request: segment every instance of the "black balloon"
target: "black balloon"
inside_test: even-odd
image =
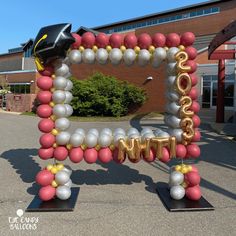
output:
[[[71,24],[63,23],[64,24],[60,24],[52,25],[41,28],[37,36],[34,41],[32,53],[33,56],[39,58],[40,60],[43,64],[51,60],[52,59],[60,57],[65,57],[66,53],[66,52],[69,48],[71,44],[75,42],[75,40],[70,32],[71,30]]]

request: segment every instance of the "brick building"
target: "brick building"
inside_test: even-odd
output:
[[[187,31],[195,32],[196,38],[195,46],[198,51],[198,56],[197,61],[198,65],[198,69],[197,73],[200,79],[199,88],[200,95],[199,100],[202,107],[214,109],[216,105],[218,61],[208,61],[208,45],[217,33],[230,23],[236,19],[236,0],[213,0],[206,2],[167,11],[135,18],[88,29],[84,27],[79,28],[76,32],[82,34],[89,30],[95,34],[99,32],[103,32],[110,34],[117,32],[124,34],[134,32],[137,36],[145,32],[151,35],[157,32],[167,34],[173,32],[181,34]],[[150,67],[152,66],[140,67],[136,66],[128,67],[124,65],[114,66],[110,64],[103,66],[97,64],[93,65],[81,64],[83,65],[73,65],[72,70],[73,74],[79,79],[83,79],[95,72],[99,71],[105,74],[113,75],[122,80],[126,80],[143,88],[146,90],[149,98],[147,102],[140,108],[139,112],[162,111],[165,103],[164,93],[165,91],[165,85],[164,81],[165,75],[165,64],[158,69]],[[16,52],[9,51],[7,55],[0,55],[0,75],[5,75],[10,85],[12,86],[12,91],[19,92],[17,85],[25,83],[27,90],[31,93],[35,93],[35,81],[38,77],[31,59],[27,57],[32,45],[32,40],[30,40],[25,44]],[[235,61],[227,60],[226,65],[225,100],[226,109],[233,109],[234,105],[235,89]],[[7,72],[3,70],[2,65],[4,65],[6,58],[17,61],[17,68],[10,68]],[[152,80],[147,80],[148,77],[152,77]],[[16,90],[13,89],[16,84]]]

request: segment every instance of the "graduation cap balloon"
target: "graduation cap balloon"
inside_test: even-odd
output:
[[[75,42],[75,40],[70,32],[71,30],[71,24],[63,23],[64,24],[60,24],[52,25],[41,28],[38,34],[35,39],[33,46],[32,54],[35,58],[36,65],[38,69],[39,70],[43,70],[43,65],[41,64],[44,64],[53,59],[55,59],[59,57],[65,57],[66,53],[66,52],[69,48],[71,44]]]

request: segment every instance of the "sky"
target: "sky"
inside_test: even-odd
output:
[[[206,0],[118,0],[120,1],[112,0],[61,0],[3,0],[0,5],[0,54],[7,52],[9,48],[19,47],[21,43],[27,42],[31,38],[35,38],[40,28],[48,25],[62,23],[72,23],[72,31],[77,30],[80,26],[93,27],[129,19],[176,8],[202,2],[206,2]]]

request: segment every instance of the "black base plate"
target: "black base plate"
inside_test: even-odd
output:
[[[40,200],[38,196],[35,196],[35,197],[30,204],[26,210],[26,212],[48,212],[69,211],[73,211],[75,206],[80,189],[79,187],[74,187],[72,188],[71,189],[71,197],[67,200],[61,200],[57,198],[53,199],[49,201],[43,202],[45,201]]]
[[[203,197],[201,197],[198,201],[194,201],[189,199],[185,197],[183,199],[179,200],[175,200],[170,197],[170,195],[167,183],[159,182],[157,184],[157,192],[161,200],[167,209],[171,212],[190,211],[199,211],[214,210],[214,207]]]

